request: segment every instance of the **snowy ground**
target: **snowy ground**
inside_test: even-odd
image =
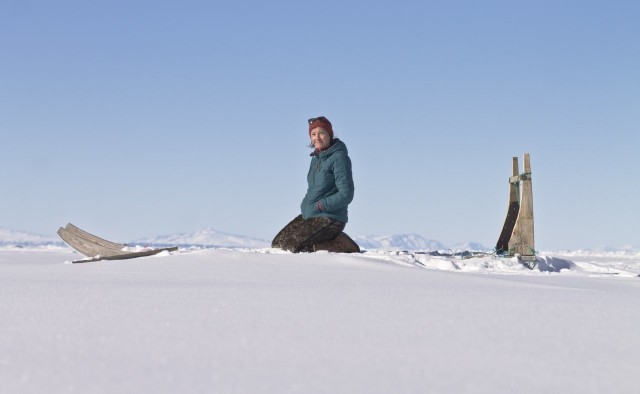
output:
[[[512,260],[486,257],[465,260],[399,252],[368,252],[357,256],[322,253],[293,255],[269,249],[205,249],[129,260],[73,264],[64,263],[82,257],[66,248],[32,249],[0,248],[0,380],[3,393],[525,393],[640,393],[640,277],[640,254],[555,254],[545,258],[534,272]]]

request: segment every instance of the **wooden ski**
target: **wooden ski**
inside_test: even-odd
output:
[[[522,183],[522,194],[520,206],[520,211],[517,218],[513,233],[509,242],[509,252],[514,255],[519,254],[523,260],[535,260],[534,235],[533,204],[531,175],[530,154],[525,154],[524,159],[524,173],[518,176],[519,179]]]
[[[117,244],[113,243],[113,246],[104,246],[104,244],[98,243],[85,237],[80,236],[78,233],[69,231],[65,228],[60,228],[58,231],[58,235],[70,246],[78,251],[88,257],[93,257],[98,255],[103,256],[109,256],[130,253],[126,250],[127,246],[123,244]]]
[[[61,227],[57,233],[64,242],[77,251],[86,256],[91,257],[95,256],[100,255],[100,251],[97,248],[98,245],[93,244],[90,242],[81,238],[75,236],[67,231]]]
[[[112,242],[96,236],[81,229],[70,223],[64,228],[59,228],[58,234],[68,245],[89,258],[71,262],[74,263],[83,263],[104,260],[115,260],[135,258],[153,255],[165,251],[176,251],[179,247],[169,247],[153,249],[148,249],[140,251],[129,251],[127,245]]]
[[[126,245],[112,242],[96,236],[83,230],[76,226],[70,223],[69,222],[65,228],[65,230],[79,237],[108,249],[116,250],[120,251],[127,246]]]
[[[148,256],[154,255],[165,251],[172,252],[178,250],[178,247],[167,247],[165,248],[161,248],[146,250],[135,252],[128,252],[123,254],[108,256],[95,256],[89,259],[87,259],[72,261],[73,264],[80,263],[85,263],[104,260],[120,260],[129,259]]]

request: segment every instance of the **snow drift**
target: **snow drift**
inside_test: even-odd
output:
[[[528,270],[513,260],[487,256],[476,259],[459,259],[396,251],[376,251],[353,255],[324,253],[294,254],[271,249],[200,249],[133,260],[64,265],[79,256],[66,248],[0,249],[0,315],[0,377],[5,393],[189,392],[260,393],[494,393],[498,392],[635,393],[640,389],[640,337],[636,334],[640,319],[635,311],[640,293],[640,278],[636,277],[640,260],[546,257],[544,262],[551,270]]]

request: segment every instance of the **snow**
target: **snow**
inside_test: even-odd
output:
[[[0,379],[3,393],[130,393],[139,392],[172,393],[496,393],[504,392],[635,393],[639,390],[640,357],[639,314],[635,312],[640,300],[640,254],[582,253],[546,254],[535,271],[526,269],[515,260],[486,256],[464,259],[411,252],[377,250],[355,255],[324,253],[294,254],[266,248],[195,249],[130,260],[67,264],[81,256],[64,247],[33,248],[0,247]]]

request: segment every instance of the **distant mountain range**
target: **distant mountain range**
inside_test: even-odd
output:
[[[238,235],[224,233],[211,229],[190,233],[180,233],[140,239],[133,242],[144,245],[167,246],[174,245],[181,246],[226,247],[266,248],[270,246],[270,241]],[[427,250],[445,250],[450,249],[440,242],[435,240],[428,240],[417,234],[399,234],[386,236],[360,236],[354,237],[354,241],[363,249]],[[488,249],[477,243],[468,243],[455,246],[451,249],[485,251]]]
[[[188,246],[211,247],[235,247],[258,248],[263,248],[270,247],[270,242],[260,239],[220,232],[213,229],[207,229],[191,233],[179,233],[139,239],[132,242],[133,243],[145,245],[170,246]]]
[[[191,233],[178,233],[138,239],[127,243],[147,246],[218,247],[265,248],[270,247],[270,241],[240,235],[230,234],[211,229],[207,229]],[[362,249],[421,250],[448,250],[449,248],[439,241],[426,239],[418,234],[398,234],[385,236],[357,236],[353,238]],[[0,227],[0,246],[36,247],[41,246],[61,246],[65,244],[59,238],[51,238],[26,232],[2,229]],[[468,243],[466,244],[455,245],[450,249],[461,250],[486,251],[485,247],[476,243]]]
[[[48,237],[23,231],[7,230],[9,229],[0,228],[0,246],[18,246],[22,247],[41,246],[61,246],[65,244],[60,239]]]
[[[355,236],[354,240],[361,248],[368,249],[390,249],[413,250],[441,250],[447,247],[439,241],[426,239],[419,235],[415,234],[395,234],[397,235],[379,236],[372,235],[368,236]]]
[[[470,242],[462,244],[462,243],[451,246],[448,246],[439,241],[427,239],[417,234],[411,233],[409,234],[399,234],[383,236],[369,235],[371,236],[355,236],[354,240],[361,248],[370,250],[374,249],[397,250],[442,250],[465,251],[489,251],[493,250],[478,243]]]
[[[270,246],[270,241],[239,235],[230,234],[210,229],[189,233],[179,233],[139,239],[129,242],[130,245],[158,246],[205,247],[258,248],[266,248]],[[464,251],[491,251],[493,248],[472,242],[462,243],[448,246],[439,241],[427,239],[417,234],[396,234],[384,236],[373,235],[352,237],[361,248],[367,250],[383,249],[388,250],[441,250]],[[64,242],[56,237],[49,237],[37,234],[0,228],[0,246],[28,247],[65,246]],[[582,253],[586,252],[605,253],[640,253],[640,249],[630,246],[624,246],[619,248],[605,247],[573,251]],[[561,252],[572,252],[567,250]]]

